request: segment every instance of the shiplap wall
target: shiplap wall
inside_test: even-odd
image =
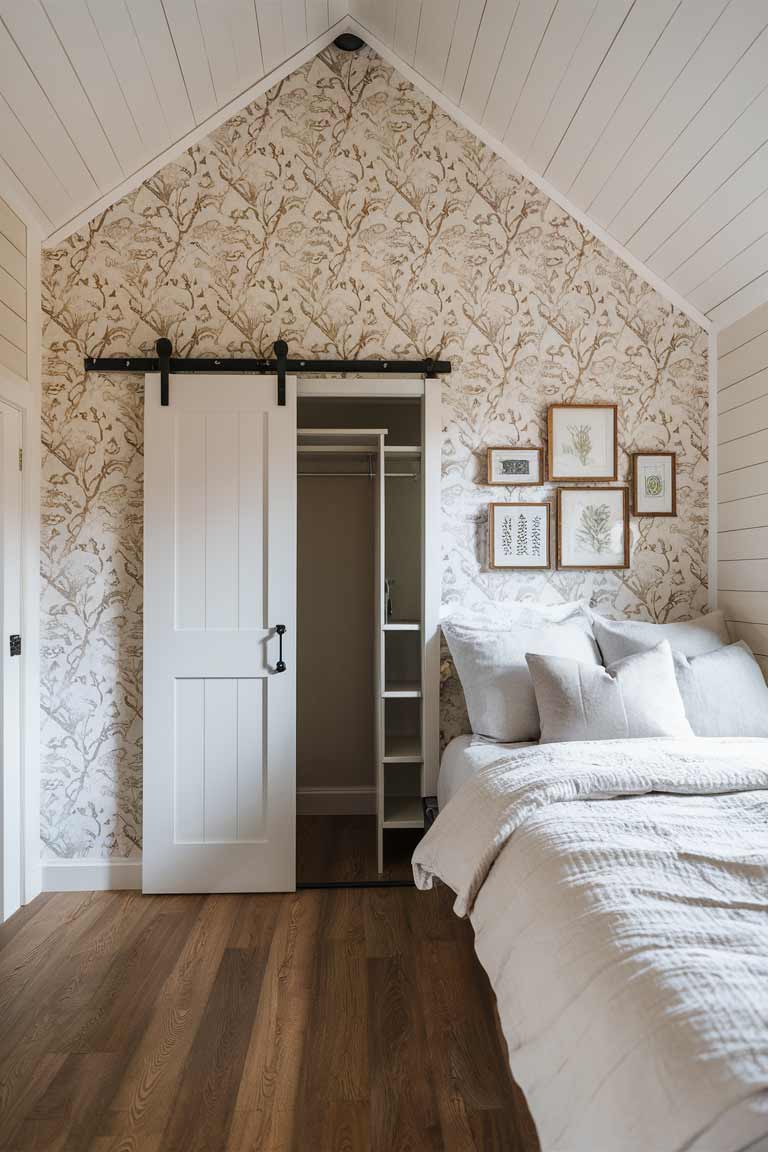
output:
[[[745,640],[757,655],[768,678],[768,303],[718,334],[718,581],[720,606],[724,608],[733,637]]]
[[[26,225],[0,197],[0,365],[7,367],[23,379],[27,378],[27,302],[26,297],[27,259],[26,255],[27,237]]]

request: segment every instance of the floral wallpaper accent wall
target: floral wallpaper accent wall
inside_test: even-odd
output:
[[[83,355],[146,355],[160,335],[171,337],[177,355],[264,356],[281,335],[295,354],[341,357],[451,357],[455,372],[443,382],[443,602],[484,607],[493,601],[587,598],[604,611],[671,621],[705,608],[707,568],[707,343],[705,333],[666,302],[584,229],[368,50],[351,57],[331,47],[45,256],[44,276],[43,837],[48,856],[136,855],[141,847],[142,444],[143,382],[139,377],[84,375]],[[490,499],[540,499],[552,489],[490,489],[482,485],[487,445],[542,443],[549,401],[616,401],[619,405],[622,480],[628,478],[629,450],[670,447],[678,452],[678,519],[633,521],[633,563],[627,573],[496,572],[486,566],[485,518]],[[464,727],[463,700],[446,660],[442,712],[446,738]]]

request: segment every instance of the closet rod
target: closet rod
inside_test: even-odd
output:
[[[335,456],[348,455],[368,457],[376,452],[376,448],[370,444],[366,445],[309,445],[299,444],[296,449],[298,454],[315,456],[326,455]]]
[[[332,477],[337,478],[346,477],[363,478],[369,480],[375,479],[375,473],[371,474],[367,472],[297,472],[298,478],[319,478]],[[416,479],[420,478],[420,473],[412,472],[389,472],[385,474],[385,478],[409,478]]]

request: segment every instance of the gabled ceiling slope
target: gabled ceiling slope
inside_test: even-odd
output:
[[[768,299],[768,2],[758,0],[0,0],[0,187],[54,243],[156,170],[350,26],[504,156],[583,221],[686,311],[722,327]]]

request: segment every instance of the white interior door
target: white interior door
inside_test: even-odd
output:
[[[21,634],[21,505],[22,495],[20,461],[22,438],[21,413],[0,400],[0,640],[2,647],[0,658],[0,808],[2,819],[0,830],[0,923],[12,915],[21,905],[22,875],[21,706],[21,657],[11,654],[11,637]]]
[[[288,378],[286,406],[278,407],[276,378],[259,375],[172,375],[169,407],[161,407],[158,375],[146,377],[145,430],[144,683],[144,808],[143,887],[146,892],[235,892],[292,890],[295,886],[295,812],[296,380]],[[278,671],[278,625],[284,625],[283,648],[284,671]]]

